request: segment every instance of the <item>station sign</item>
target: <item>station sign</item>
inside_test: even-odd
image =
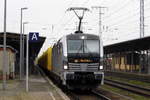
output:
[[[39,40],[39,32],[29,32],[29,42],[38,42]]]

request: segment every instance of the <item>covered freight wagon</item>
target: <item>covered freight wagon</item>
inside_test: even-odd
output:
[[[6,49],[6,60],[7,58],[6,63],[6,71],[7,79],[11,79],[9,78],[13,79],[15,76],[14,71],[15,73],[15,69],[16,55],[16,50],[10,46],[7,46]],[[4,46],[0,45],[0,81],[2,79],[3,65],[3,59],[4,61],[3,57],[4,51],[3,52],[3,47]]]
[[[52,48],[51,47],[49,48],[42,54],[43,55],[38,58],[38,62],[39,66],[43,68],[44,70],[51,71],[52,69]]]

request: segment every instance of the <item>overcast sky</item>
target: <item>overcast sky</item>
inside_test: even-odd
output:
[[[90,12],[86,12],[85,15],[83,22],[83,29],[85,33],[98,34],[98,10],[94,9],[91,9],[92,6],[99,6],[108,7],[102,10],[102,13],[104,13],[102,16],[102,22],[103,40],[105,45],[118,42],[125,41],[137,38],[139,38],[140,34],[139,35],[140,9],[140,0],[7,0],[7,30],[8,32],[12,32],[19,33],[20,31],[20,9],[24,7],[28,7],[28,9],[23,11],[23,21],[26,22],[30,22],[28,23],[25,28],[27,34],[29,31],[33,31],[40,32],[41,36],[45,36],[48,38],[48,42],[44,45],[51,45],[49,44],[53,41],[49,41],[51,37],[52,38],[57,38],[57,39],[64,35],[69,34],[74,32],[76,28],[78,20],[74,13],[72,12],[66,12],[66,10],[70,7],[86,7],[90,9]],[[149,36],[150,34],[150,0],[145,0],[145,36]],[[4,0],[0,0],[0,31],[3,31],[3,18]]]

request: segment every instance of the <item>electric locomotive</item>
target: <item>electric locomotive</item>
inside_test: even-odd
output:
[[[86,34],[81,31],[81,23],[83,18],[83,14],[82,16],[78,16],[75,10],[81,10],[85,11],[89,9],[83,8],[71,8],[68,10],[74,10],[75,13],[78,17],[79,19],[79,23],[78,32],[77,30],[74,34],[70,34],[63,37],[56,43],[55,43],[53,47],[48,49],[43,55],[43,56],[40,57],[38,62],[41,67],[49,74],[59,83],[64,85],[68,88],[71,89],[75,89],[90,90],[97,87],[98,86],[103,84],[104,82],[103,61],[103,47],[101,38],[99,36],[91,34]]]
[[[102,60],[100,50],[102,50],[102,45],[100,45],[100,41],[101,42],[98,36],[89,34],[77,33],[76,34],[72,34],[65,36],[58,41],[57,44],[54,45],[52,51],[52,65],[53,67],[51,72],[58,76],[61,81],[63,85],[67,86],[68,88],[79,89],[91,89],[95,88],[99,85],[102,85],[104,80],[103,66],[102,65],[101,58]]]

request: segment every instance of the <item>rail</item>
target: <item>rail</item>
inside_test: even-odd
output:
[[[111,99],[102,94],[98,92],[93,90],[92,92],[96,95],[98,96],[103,100],[111,100]]]
[[[130,84],[121,82],[108,79],[105,79],[104,82],[105,84],[109,85],[122,89],[127,90],[131,92],[133,92],[137,94],[140,94],[141,95],[150,97],[150,89],[145,88]]]

